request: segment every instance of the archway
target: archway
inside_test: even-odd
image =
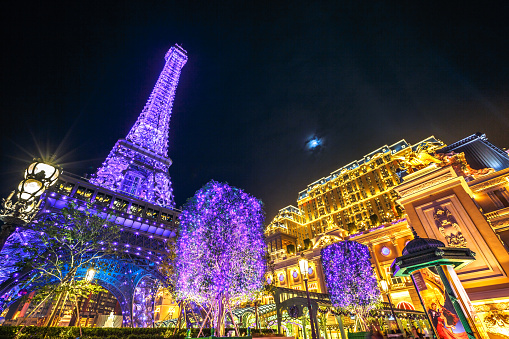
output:
[[[80,268],[76,273],[76,279],[84,279],[89,268],[96,267],[96,272],[94,276],[93,283],[101,286],[113,294],[120,305],[123,319],[121,324],[125,327],[143,327],[152,326],[154,313],[153,308],[156,293],[159,286],[162,285],[163,278],[152,263],[146,262],[140,262],[110,256],[94,260],[89,266]],[[14,274],[0,286],[0,296],[5,299],[3,310],[6,309],[22,296],[18,291],[22,290],[29,292],[39,289],[37,285],[32,283],[32,279],[33,272],[27,271]]]

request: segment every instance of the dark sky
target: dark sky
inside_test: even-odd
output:
[[[179,42],[188,52],[189,60],[182,73],[171,120],[169,154],[174,162],[170,170],[178,206],[210,179],[230,182],[263,200],[269,220],[280,208],[296,203],[297,193],[315,180],[385,144],[391,144],[403,138],[412,144],[432,134],[449,144],[478,131],[486,133],[491,142],[501,147],[509,147],[508,7],[505,3],[409,1],[405,2],[333,1],[323,5],[313,1],[202,1],[67,1],[60,4],[50,1],[20,1],[2,5],[2,76],[1,193],[4,197],[20,181],[22,170],[34,155],[57,153],[65,170],[78,174],[91,173],[100,165],[118,138],[125,136],[141,111],[164,64],[164,55],[171,45]],[[325,139],[320,152],[309,152],[304,145],[315,134]]]

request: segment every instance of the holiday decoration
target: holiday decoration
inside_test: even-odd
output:
[[[364,320],[369,311],[379,300],[380,292],[377,285],[377,281],[371,265],[368,247],[354,241],[342,241],[344,242],[335,243],[321,250],[322,263],[328,292],[333,306],[358,315],[360,319]]]
[[[177,277],[176,290],[178,297],[209,306],[209,315],[218,335],[223,335],[225,313],[231,314],[231,305],[251,296],[262,288],[265,269],[265,245],[263,235],[263,219],[262,202],[241,190],[224,183],[211,181],[202,188],[186,203],[180,216],[180,236],[177,242],[177,252],[176,267]]]

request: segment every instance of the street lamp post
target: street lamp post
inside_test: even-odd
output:
[[[305,285],[307,296],[308,307],[310,319],[310,323],[311,329],[312,339],[317,339],[317,337],[315,331],[315,326],[313,317],[313,313],[311,305],[309,292],[308,287],[308,274],[309,264],[303,253],[301,254],[301,258],[299,261],[299,266],[301,274],[305,283]]]
[[[401,330],[399,327],[398,321],[397,321],[393,307],[392,301],[389,292],[389,288],[388,283],[387,281],[382,279],[381,281],[380,279],[380,288],[382,291],[382,292],[386,294],[390,307],[392,315],[396,324],[397,328],[401,331]]]
[[[31,222],[37,213],[41,202],[40,197],[46,189],[55,183],[61,172],[61,167],[44,162],[40,159],[35,159],[32,163],[25,171],[23,180],[19,183],[16,196],[17,201],[11,200],[17,191],[12,192],[7,199],[3,199],[0,214],[0,219],[5,223],[1,226],[0,235],[0,250],[2,249],[7,239],[15,230],[18,226],[22,226]]]

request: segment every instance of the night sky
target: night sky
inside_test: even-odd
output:
[[[119,138],[124,138],[140,113],[163,67],[165,53],[176,42],[188,51],[188,62],[182,72],[171,119],[169,154],[174,163],[170,169],[178,207],[210,179],[227,182],[244,189],[264,201],[268,222],[279,209],[296,202],[297,194],[312,182],[382,146],[404,139],[413,144],[432,134],[449,144],[478,131],[486,133],[490,141],[501,148],[509,146],[508,5],[480,2],[384,2],[354,1],[350,4],[334,0],[325,5],[309,1],[255,1],[249,2],[199,1],[67,1],[58,5],[51,1],[20,1],[2,5],[2,98],[0,106],[2,116],[0,192],[4,198],[19,182],[24,168],[34,156],[56,154],[65,170],[76,174],[93,173]],[[306,144],[314,135],[324,139],[322,146],[314,151],[306,149]]]

